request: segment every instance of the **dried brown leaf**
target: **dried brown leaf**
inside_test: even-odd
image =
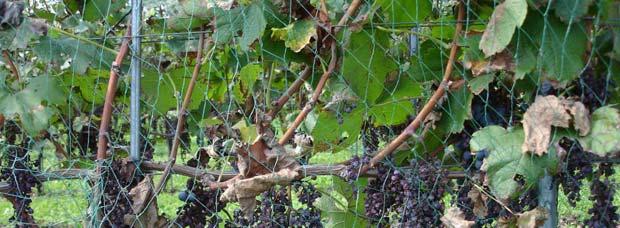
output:
[[[547,213],[546,209],[539,207],[535,208],[535,209],[521,213],[517,214],[517,226],[520,228],[530,228],[539,227],[544,223],[547,218]]]
[[[134,225],[138,224],[144,227],[163,227],[167,222],[166,218],[162,216],[159,216],[158,211],[157,201],[150,202],[153,191],[153,185],[151,176],[147,175],[140,183],[130,190],[129,195],[132,201],[132,208],[133,214],[129,214],[124,216],[124,221],[126,225]]]
[[[445,214],[441,217],[441,220],[444,225],[449,228],[466,228],[471,227],[476,223],[473,221],[466,220],[464,215],[462,211],[457,207],[453,206],[453,207],[449,208]]]
[[[237,165],[240,171],[246,178],[269,173],[283,169],[288,168],[294,169],[299,166],[299,163],[297,162],[293,153],[289,153],[286,149],[271,138],[265,135],[261,135],[256,139],[252,145],[238,148],[238,160]]]
[[[250,178],[233,181],[222,195],[220,199],[225,202],[232,201],[239,201],[241,209],[246,215],[251,215],[256,204],[256,200],[255,197],[259,194],[278,184],[283,185],[288,185],[291,181],[296,179],[299,175],[298,170],[288,169],[283,169],[276,172],[257,176]]]
[[[487,197],[483,194],[476,188],[472,188],[468,193],[468,198],[472,200],[470,201],[473,202],[473,213],[478,217],[486,217],[488,214],[488,209],[486,206],[486,201]]]
[[[466,68],[471,69],[473,76],[479,76],[484,74],[488,74],[493,72],[505,70],[510,71],[514,71],[515,67],[514,60],[511,54],[505,51],[504,51],[492,56],[491,60],[485,60],[470,62],[465,62],[464,65]]]
[[[589,132],[591,127],[590,124],[590,115],[588,110],[583,103],[569,100],[565,100],[565,105],[570,113],[573,117],[573,124],[575,129],[579,131],[579,136],[586,136]]]
[[[551,126],[567,128],[572,120],[574,128],[579,131],[580,136],[584,136],[588,134],[590,130],[590,115],[586,107],[580,102],[550,95],[544,97],[538,96],[533,104],[529,107],[524,116],[523,120],[523,124],[525,135],[525,140],[522,149],[522,153],[532,152],[538,155],[542,155],[547,152],[551,135]]]
[[[522,147],[523,153],[532,152],[538,155],[542,155],[547,152],[551,136],[551,126],[563,127],[568,128],[571,117],[564,105],[562,100],[555,96],[551,95],[552,96],[538,96],[535,101],[527,110],[522,121],[525,135],[525,140]]]

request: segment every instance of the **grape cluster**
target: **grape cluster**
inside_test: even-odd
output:
[[[89,155],[93,155],[97,152],[98,129],[94,122],[90,121],[84,124],[76,136],[76,139],[74,147],[77,147],[80,153],[80,155],[85,157]]]
[[[386,191],[385,187],[387,181],[391,180],[390,176],[391,174],[390,170],[384,165],[378,165],[376,171],[377,169],[377,177],[369,182],[364,191],[366,193],[365,208],[365,212],[367,217],[372,220],[377,221],[382,221],[382,217],[386,215],[390,205],[394,204],[396,195],[390,191]]]
[[[615,172],[609,163],[600,163],[596,176],[591,183],[591,194],[590,200],[594,200],[594,204],[588,212],[592,215],[585,223],[588,227],[615,227],[620,219],[620,218],[617,212],[618,207],[613,205],[613,199],[615,192],[615,184],[610,180],[610,176]]]
[[[267,191],[261,194],[260,203],[251,216],[246,218],[240,210],[234,211],[234,218],[232,221],[226,220],[225,227],[284,227],[322,227],[320,210],[314,206],[314,202],[321,196],[317,190],[311,183],[302,181],[293,182],[290,187],[297,195],[302,207],[297,209],[293,208],[291,199],[290,199],[287,187],[274,187]]]
[[[488,157],[489,153],[487,150],[481,150],[476,152],[472,155],[469,151],[465,151],[463,154],[462,164],[466,171],[475,171],[480,170],[483,164],[485,158]]]
[[[370,180],[365,190],[367,195],[365,204],[366,216],[379,225],[396,224],[403,227],[419,227],[436,226],[440,224],[440,220],[443,210],[443,205],[441,200],[445,192],[445,188],[448,182],[438,164],[412,160],[410,169],[396,170],[389,169],[382,165],[378,166],[377,178]],[[391,221],[389,216],[392,212],[398,214],[399,218],[395,221]]]
[[[563,191],[567,196],[569,204],[573,206],[576,206],[576,201],[580,199],[580,191],[583,179],[592,175],[593,171],[591,160],[591,154],[585,151],[578,142],[574,140],[562,139],[559,144],[567,153],[564,164],[564,166],[560,174],[560,179]]]
[[[377,152],[379,143],[379,137],[384,134],[377,129],[373,128],[372,124],[368,122],[365,122],[362,127],[361,137],[363,146],[364,154],[373,154]]]
[[[496,87],[490,87],[490,88],[475,96],[472,102],[471,109],[473,120],[471,123],[475,128],[482,128],[491,125],[499,125],[505,127],[514,122],[518,121],[513,114],[516,110],[512,105],[519,102],[513,102],[518,99],[513,94],[506,90],[502,86]]]
[[[362,167],[370,162],[370,156],[363,155],[362,157],[355,155],[349,160],[349,163],[346,168],[346,169],[342,171],[341,175],[347,182],[351,183],[355,182],[358,178]]]
[[[601,74],[597,74],[594,69],[590,66],[586,67],[577,81],[576,79],[573,83],[574,88],[576,88],[575,95],[579,97],[581,102],[588,108],[591,112],[604,105],[608,99],[611,93],[611,90],[614,86],[615,82],[605,76],[606,72]]]
[[[183,227],[217,227],[221,219],[218,217],[217,213],[223,209],[227,205],[219,199],[221,192],[217,189],[213,190],[207,185],[194,179],[187,180],[187,190],[180,192],[179,199],[186,203],[177,211],[178,218],[175,221],[176,225]]]
[[[4,180],[8,182],[10,188],[7,195],[5,197],[12,203],[14,210],[14,214],[11,218],[10,221],[17,223],[17,227],[25,227],[36,226],[33,216],[33,210],[30,205],[32,201],[31,197],[34,188],[41,185],[41,183],[33,174],[32,166],[28,152],[25,146],[19,146],[10,145],[8,148],[8,154],[7,165],[2,168],[0,176],[0,180]]]
[[[175,117],[170,117],[172,118],[165,117],[164,120],[164,131],[165,133],[168,150],[171,151],[173,142],[175,136],[178,119]],[[186,129],[180,133],[179,138],[179,144],[181,148],[183,153],[187,153],[190,149],[189,146],[191,145],[191,141],[189,133],[190,132]],[[185,123],[184,126],[187,126],[187,123]]]
[[[178,199],[186,203],[177,210],[177,218],[175,222],[178,225],[182,227],[217,227],[221,219],[217,213],[225,208],[226,204],[219,200],[221,193],[219,189],[212,189],[205,183],[195,178],[187,180],[186,186],[187,190],[181,191]],[[209,156],[199,150],[194,158],[190,159],[187,163],[189,166],[196,167],[205,167],[204,160]]]
[[[113,160],[103,173],[104,189],[102,204],[104,215],[104,220],[103,225],[107,227],[129,227],[124,224],[124,218],[125,216],[133,213],[131,205],[133,204],[127,190],[135,187],[138,183],[144,179],[144,176],[133,168],[133,164],[124,162],[120,160]]]

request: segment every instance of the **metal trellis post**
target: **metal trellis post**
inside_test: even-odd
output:
[[[131,61],[131,84],[130,107],[130,156],[133,161],[138,161],[140,158],[140,123],[141,125],[140,116],[140,86],[141,70],[140,55],[141,39],[140,35],[142,7],[142,0],[131,0],[131,6],[132,10],[131,15],[131,34],[132,32],[131,45],[132,54]]]

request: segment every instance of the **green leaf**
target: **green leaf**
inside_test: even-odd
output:
[[[285,46],[289,48],[295,52],[300,52],[309,42],[312,36],[316,34],[316,27],[314,20],[310,19],[305,19],[294,22],[283,28],[272,28],[271,38],[285,41]]]
[[[179,5],[182,12],[181,14],[185,16],[190,17],[196,18],[200,20],[207,20],[211,19],[214,15],[216,8],[215,1],[209,0],[210,1],[198,0],[179,0]]]
[[[386,54],[386,50],[389,46],[389,38],[387,33],[364,30],[360,32],[351,34],[349,45],[344,54],[342,66],[342,75],[357,96],[368,105],[374,104],[377,98],[381,95],[384,90],[384,83],[388,73],[397,69],[397,65]]]
[[[242,50],[247,51],[250,45],[256,40],[262,36],[267,24],[266,19],[265,19],[260,1],[257,1],[248,6],[244,10],[245,18],[242,31],[244,32],[239,42]]]
[[[487,74],[476,77],[468,81],[468,88],[469,86],[471,92],[476,95],[480,94],[483,90],[488,89],[489,84],[493,81],[494,77],[494,73],[490,73],[492,74]]]
[[[127,4],[127,0],[90,0],[85,3],[83,14],[83,19],[89,21],[97,21],[97,20],[113,18],[113,15],[122,9]]]
[[[575,22],[580,21],[582,17],[586,15],[590,6],[594,1],[592,0],[558,0],[553,2],[556,16],[560,18],[563,22],[570,22],[568,21]]]
[[[47,101],[51,104],[64,104],[66,101],[66,97],[64,93],[61,88],[62,88],[56,79],[50,76],[40,76],[32,79],[30,81],[26,88],[31,90],[40,97]]]
[[[369,113],[373,119],[373,123],[377,126],[394,125],[400,124],[406,122],[408,116],[415,114],[412,99],[421,96],[424,88],[418,83],[403,74],[398,77],[389,77],[385,84],[385,89],[375,104],[370,106]]]
[[[38,96],[35,92],[28,88],[26,88],[14,94],[0,97],[0,113],[1,113],[8,117],[13,116],[18,116],[21,121],[22,128],[31,136],[36,136],[42,130],[46,129],[49,124],[49,120],[53,114],[51,110],[45,106],[41,105],[42,97]]]
[[[311,132],[314,141],[313,142],[315,151],[329,151],[336,152],[346,148],[353,143],[356,142],[360,133],[364,114],[362,108],[358,107],[349,113],[327,111],[323,111],[319,113],[314,127]]]
[[[544,18],[538,12],[532,11],[528,16],[520,31],[518,33],[518,38],[515,45],[518,47],[516,55],[520,57],[528,57],[530,52],[537,56],[538,69],[538,73],[542,76],[541,80],[547,79],[559,82],[560,86],[564,86],[580,75],[584,66],[583,56],[585,52],[588,39],[583,29],[583,23],[574,23],[569,27],[555,17],[548,17]],[[522,59],[518,59],[517,62],[525,61]]]
[[[448,98],[444,104],[442,113],[442,119],[446,119],[445,126],[440,125],[442,129],[445,129],[449,133],[456,133],[461,132],[464,128],[464,122],[471,118],[471,106],[473,98],[473,94],[469,91],[467,87],[463,86],[458,90],[448,93]]]
[[[590,134],[578,139],[585,150],[595,153],[601,156],[606,156],[611,154],[609,153],[617,153],[620,149],[620,114],[618,110],[609,106],[598,108],[592,115],[592,121]]]
[[[34,53],[43,60],[59,65],[63,64],[67,59],[71,59],[71,69],[77,74],[82,74],[86,73],[87,68],[91,65],[102,68],[109,69],[114,57],[112,54],[102,50],[90,44],[71,38],[61,38],[52,34],[40,38],[38,43],[33,48]]]
[[[47,30],[45,23],[39,20],[28,18],[24,18],[23,22],[17,27],[9,27],[5,29],[0,30],[0,47],[4,47],[1,49],[6,49],[10,50],[21,49],[27,48],[27,46],[33,39],[38,37],[43,34],[43,32]]]
[[[537,62],[536,61],[536,57],[533,52],[532,49],[523,47],[517,51],[517,53],[515,56],[515,75],[514,73],[515,80],[519,80],[524,78],[526,74],[532,72],[536,67]]]
[[[501,200],[507,200],[516,196],[523,190],[536,186],[539,179],[547,172],[552,173],[557,171],[558,160],[554,147],[550,147],[550,152],[542,156],[538,156],[527,153],[522,153],[521,149],[524,139],[524,130],[519,128],[508,130],[496,125],[492,125],[484,128],[474,133],[470,143],[470,147],[471,151],[477,151],[486,150],[490,153],[485,160],[482,169],[487,172],[488,184],[493,195],[497,197]],[[525,184],[522,187],[515,179],[521,177]],[[557,142],[560,138],[559,133],[552,141]]]
[[[426,41],[421,43],[418,55],[413,56],[411,60],[411,64],[407,72],[408,75],[418,82],[440,81],[442,77],[444,68],[444,64],[447,60],[446,53],[441,50],[437,45],[430,41]]]
[[[424,19],[429,16],[432,11],[432,6],[431,1],[427,0],[378,0],[374,3],[382,8],[383,12],[388,15],[386,22],[391,23],[409,23],[422,21]]]
[[[369,111],[371,116],[373,117],[374,123],[376,126],[393,125],[404,123],[409,115],[414,114],[414,110],[412,102],[408,99],[404,99],[406,100],[394,101],[378,104],[372,106]]]
[[[263,70],[259,64],[248,64],[241,69],[239,73],[239,82],[235,84],[233,89],[235,97],[234,97],[236,101],[242,103],[246,100],[247,96],[250,96],[254,94],[254,84],[258,79]]]
[[[307,58],[303,53],[297,53],[292,51],[285,46],[285,42],[281,40],[276,40],[272,39],[268,36],[262,36],[260,43],[261,43],[260,47],[260,52],[262,56],[265,60],[273,60],[281,62],[287,64],[292,61],[295,62],[302,62],[311,63],[311,59]]]
[[[216,44],[224,44],[230,42],[237,33],[243,29],[245,19],[242,13],[242,7],[238,7],[226,11],[216,8],[215,13],[215,19],[216,17],[215,26],[215,31],[212,37]]]
[[[241,83],[242,83],[251,91],[253,90],[254,84],[258,79],[260,75],[263,71],[261,65],[256,63],[257,64],[249,64],[245,66],[240,70],[239,75]]]
[[[496,7],[486,28],[482,36],[479,47],[483,51],[487,57],[500,52],[510,43],[516,28],[522,25],[526,17],[528,7],[526,0],[507,0]]]
[[[153,71],[145,70],[141,84],[144,102],[146,103],[148,107],[154,106],[159,113],[165,113],[172,109],[176,109],[183,96],[184,96],[192,73],[190,68],[181,67],[181,68],[174,69],[161,75]],[[199,107],[207,92],[208,85],[210,85],[208,78],[199,77],[196,83],[192,94],[190,98],[191,101],[188,107],[189,110],[195,109]],[[208,71],[207,67],[203,67],[200,72]]]
[[[239,122],[235,124],[232,128],[233,129],[239,130],[243,142],[251,144],[255,141],[258,135],[257,133],[256,126],[253,124],[248,125],[245,120],[240,120]]]

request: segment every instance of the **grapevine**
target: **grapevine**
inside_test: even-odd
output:
[[[48,226],[160,227],[165,226],[192,227],[542,227],[570,226],[609,227],[619,226],[615,170],[620,158],[620,88],[620,40],[616,21],[620,20],[620,4],[613,1],[536,1],[514,0],[483,1],[397,0],[226,0],[193,1],[65,0],[0,0],[0,194],[0,213],[1,226],[31,227]],[[581,212],[579,205],[589,202],[593,206]]]

